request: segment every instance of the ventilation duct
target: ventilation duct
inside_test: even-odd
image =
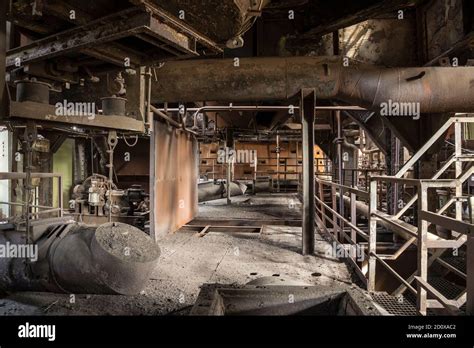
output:
[[[335,99],[378,111],[383,103],[399,104],[404,103],[416,103],[421,113],[474,112],[474,67],[432,67],[410,68],[379,68],[367,65],[356,64],[345,67],[341,57],[293,57],[289,58],[278,57],[270,58],[219,59],[167,62],[157,70],[157,79],[152,88],[152,102],[187,102],[210,101],[230,102],[284,100],[297,95],[302,88],[315,88],[318,99]]]

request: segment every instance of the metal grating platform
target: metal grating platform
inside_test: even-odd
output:
[[[441,259],[460,271],[464,273],[466,273],[466,254],[464,250],[460,249],[459,250],[459,255],[457,256],[452,255],[452,252],[449,250],[442,255]]]
[[[416,298],[413,294],[408,292],[400,297],[396,297],[384,292],[371,293],[373,300],[385,309],[389,314],[397,316],[417,316],[418,314],[416,307]],[[462,293],[463,289],[456,285],[441,277],[433,276],[429,278],[429,283],[446,297],[449,299],[455,299]],[[430,308],[428,311],[428,315],[436,315]],[[465,311],[465,305],[460,309]]]
[[[371,296],[375,302],[384,308],[389,314],[397,316],[417,316],[418,314],[416,307],[409,298],[404,296],[396,297],[384,292],[377,292],[371,294]]]
[[[429,277],[428,282],[430,284],[448,299],[454,299],[460,295],[462,293],[463,289],[447,280],[445,278],[432,276],[433,277]]]

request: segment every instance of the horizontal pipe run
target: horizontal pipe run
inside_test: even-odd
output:
[[[320,197],[315,196],[315,198],[324,208],[329,210],[332,214],[334,214],[339,218],[343,220],[345,224],[346,224],[353,229],[362,237],[366,240],[368,241],[369,237],[366,233],[361,230],[355,225],[353,224],[343,216],[330,207],[319,198]],[[326,218],[329,219],[329,215],[326,215]]]
[[[210,106],[191,108],[186,108],[186,111],[195,113],[206,112],[212,112],[235,111],[258,111],[262,112],[267,111],[284,111],[299,110],[299,106],[275,106],[243,105],[229,105],[227,106]],[[367,111],[367,109],[357,106],[316,106],[314,111],[331,111],[335,110],[346,111]],[[164,112],[178,112],[182,110],[178,108],[154,108],[157,110]]]
[[[333,99],[379,112],[384,104],[403,106],[407,103],[414,104],[418,113],[461,113],[474,111],[474,85],[472,81],[474,77],[474,67],[430,67],[408,68],[382,68],[354,62],[345,67],[342,57],[326,57],[284,57],[225,59],[205,59],[167,62],[156,71],[156,79],[152,87],[152,102],[189,102],[218,101],[232,102],[285,100],[294,97],[304,88],[314,88],[318,99]],[[390,116],[420,116],[418,115],[394,115]]]
[[[170,117],[160,110],[151,105],[149,106],[151,111],[163,119],[168,122],[175,127],[180,128],[181,128],[182,125]]]

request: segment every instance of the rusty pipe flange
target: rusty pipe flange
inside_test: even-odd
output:
[[[49,104],[49,92],[51,88],[50,84],[44,82],[28,80],[19,80],[15,81],[16,89],[16,102],[24,102],[28,101],[41,103],[45,104]]]

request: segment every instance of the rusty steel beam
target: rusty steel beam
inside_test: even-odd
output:
[[[36,41],[31,44],[8,51],[6,67],[10,68],[14,67],[17,58],[21,60],[22,65],[35,61],[53,58],[75,50],[89,47],[93,45],[103,44],[129,36],[138,31],[143,31],[151,22],[151,15],[142,11],[135,9],[131,9],[90,22],[86,25],[68,30],[61,33],[52,35],[43,39]]]
[[[8,52],[6,68],[13,68],[19,58],[22,65],[36,61],[54,58],[74,51],[79,52],[122,66],[126,57],[130,59],[131,66],[141,66],[160,60],[165,60],[170,56],[188,57],[197,56],[197,43],[207,48],[215,54],[222,51],[208,39],[193,31],[185,25],[171,18],[153,7],[141,6],[124,10],[99,19],[85,21],[81,21],[82,25],[62,32],[56,33],[25,46],[14,49]],[[137,51],[119,44],[115,41],[127,37],[139,37],[155,47],[157,51],[145,53]],[[48,10],[64,19],[64,11],[49,5]]]
[[[342,57],[275,57],[265,58],[217,59],[168,62],[157,70],[157,82],[153,83],[152,102],[243,101],[256,101],[283,100],[296,96],[302,88],[314,88],[319,99],[336,99],[376,111],[380,111],[382,103],[386,103],[390,100],[394,103],[419,103],[421,113],[474,112],[474,85],[472,81],[474,77],[474,67],[378,68],[370,65],[356,64],[344,67]]]
[[[315,146],[314,131],[316,96],[315,90],[306,89],[301,91],[301,96],[300,105],[302,124],[302,138],[303,160],[303,212],[302,235],[302,255],[308,255],[314,254],[315,248],[315,182],[314,159],[314,144]]]

